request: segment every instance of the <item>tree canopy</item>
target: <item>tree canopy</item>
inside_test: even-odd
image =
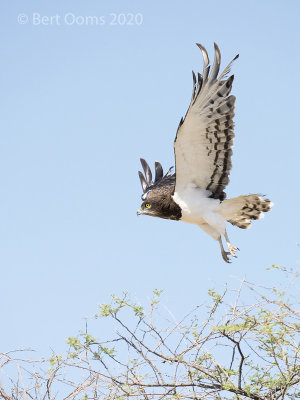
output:
[[[154,290],[152,297],[146,307],[132,300],[125,291],[120,297],[112,295],[109,303],[101,304],[94,317],[99,323],[99,332],[90,332],[88,321],[85,330],[67,339],[69,348],[65,355],[52,354],[50,359],[32,360],[26,351],[0,354],[0,395],[7,400],[32,398],[37,399],[138,399],[142,400],[163,399],[251,399],[258,400],[295,399],[300,397],[300,316],[297,283],[298,274],[280,267],[272,266],[284,274],[286,281],[286,292],[274,287],[266,287],[243,280],[236,289],[226,288],[220,293],[213,289],[209,290],[207,300],[197,306],[178,321],[164,305],[164,295],[161,290]],[[110,323],[111,336],[105,340],[96,339],[101,333],[101,325]]]

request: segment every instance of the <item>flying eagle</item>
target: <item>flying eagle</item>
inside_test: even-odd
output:
[[[139,176],[143,191],[142,198],[143,202],[137,213],[161,218],[181,221],[197,225],[206,233],[219,242],[223,259],[230,263],[229,254],[236,258],[236,252],[238,248],[231,245],[226,230],[226,221],[242,229],[249,228],[252,221],[264,217],[263,212],[270,211],[272,204],[269,200],[258,194],[243,195],[227,200],[224,190],[229,182],[229,175],[232,165],[231,161],[234,133],[234,118],[235,96],[230,95],[232,87],[234,76],[227,77],[233,61],[237,59],[238,55],[230,62],[223,72],[219,75],[221,55],[218,45],[214,45],[215,51],[214,62],[211,69],[207,52],[203,45],[197,44],[202,53],[204,62],[202,75],[193,73],[193,88],[191,102],[184,118],[180,120],[174,143],[175,161],[176,171],[172,174],[172,166],[164,176],[162,165],[155,161],[155,177],[153,182],[151,171],[146,161],[141,159],[144,174],[139,171]],[[222,242],[224,236],[229,251],[225,251]]]

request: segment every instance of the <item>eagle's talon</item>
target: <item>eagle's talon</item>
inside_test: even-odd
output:
[[[228,245],[229,252],[233,257],[237,258],[237,255],[234,253],[239,250],[237,247],[233,246],[228,242],[227,243],[227,247]]]
[[[227,243],[227,246],[229,251],[232,256],[233,257],[237,258],[237,255],[234,253],[240,249],[234,246],[232,246],[232,245],[229,241],[228,236],[226,231],[225,235]]]
[[[227,263],[232,263],[232,262],[228,256],[232,253],[228,252],[224,252],[226,251],[222,252],[222,256],[224,261]]]

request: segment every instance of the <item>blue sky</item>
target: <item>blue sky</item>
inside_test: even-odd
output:
[[[1,5],[0,26],[3,39],[0,44],[1,64],[1,139],[0,254],[1,276],[0,307],[2,328],[0,352],[30,346],[45,356],[52,349],[59,351],[65,348],[65,339],[84,326],[83,316],[93,315],[99,304],[107,301],[111,293],[118,294],[127,289],[138,302],[145,303],[154,288],[164,289],[163,303],[178,317],[204,300],[209,287],[223,287],[226,282],[235,285],[242,277],[266,285],[280,284],[277,273],[265,271],[273,263],[295,268],[299,259],[299,132],[297,119],[299,112],[299,20],[300,4],[296,1],[168,1],[162,2],[130,1],[54,1],[11,1]],[[191,96],[192,82],[191,69],[202,71],[202,56],[194,42],[203,43],[212,58],[214,40],[222,51],[223,67],[239,52],[240,57],[234,64],[235,79],[233,92],[236,96],[236,134],[231,181],[227,191],[228,197],[257,192],[267,194],[275,203],[273,211],[247,231],[229,226],[228,232],[233,244],[240,248],[239,258],[228,266],[222,261],[218,244],[197,227],[177,222],[135,216],[140,204],[141,187],[138,179],[139,157],[143,157],[152,164],[158,159],[167,170],[174,163],[173,142],[179,120],[185,113]],[[113,24],[115,18],[123,21],[125,13],[128,25]],[[97,17],[98,25],[89,23],[89,17]],[[132,25],[133,17],[139,23]]]

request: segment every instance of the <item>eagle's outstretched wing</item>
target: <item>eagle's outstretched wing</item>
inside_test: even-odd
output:
[[[202,188],[211,192],[211,197],[223,200],[226,196],[224,189],[229,181],[228,175],[231,169],[231,159],[234,134],[233,130],[234,126],[233,120],[235,101],[235,97],[230,95],[234,76],[226,77],[230,70],[231,63],[239,56],[235,57],[220,76],[218,76],[221,59],[220,50],[215,43],[215,52],[214,63],[210,71],[209,59],[206,49],[197,43],[203,54],[204,64],[202,75],[198,73],[197,79],[193,71],[193,90],[191,102],[184,118],[180,122],[174,144],[176,167],[176,183],[175,192],[190,186]]]
[[[144,175],[141,171],[138,171],[139,176],[141,184],[143,191],[143,195],[141,196],[142,200],[146,200],[147,196],[151,191],[163,188],[168,188],[167,190],[172,192],[173,195],[175,184],[175,174],[172,174],[173,167],[169,168],[169,169],[165,175],[164,174],[162,166],[159,162],[155,161],[155,178],[153,183],[152,177],[152,173],[150,168],[148,164],[145,160],[141,158],[140,160],[144,171]]]

